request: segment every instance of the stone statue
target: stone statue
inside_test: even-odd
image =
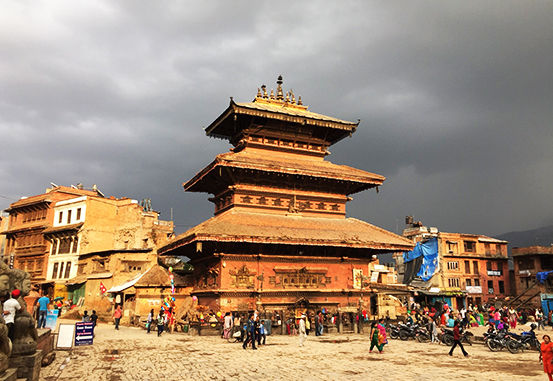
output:
[[[11,354],[11,342],[8,336],[8,328],[3,317],[3,314],[0,314],[0,375],[9,367],[9,358]],[[7,296],[9,299],[9,293],[10,287],[8,271],[9,271],[8,267],[0,260],[0,299],[3,301]],[[2,305],[2,311],[3,309],[3,302],[0,305]]]
[[[38,334],[36,328],[35,320],[27,310],[27,305],[24,299],[31,291],[31,282],[30,275],[25,271],[18,269],[13,269],[9,271],[10,285],[11,290],[17,289],[22,292],[18,300],[23,310],[16,312],[14,324],[14,338],[12,344],[12,356],[16,356],[34,354],[37,349]]]

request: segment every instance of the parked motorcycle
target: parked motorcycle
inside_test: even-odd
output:
[[[537,328],[537,324],[531,324],[531,330],[524,332],[520,335],[513,333],[509,333],[510,339],[507,343],[507,348],[511,353],[515,354],[524,349],[529,349],[533,347],[539,350],[540,346],[540,342],[536,337],[534,330]]]
[[[454,342],[454,334],[452,329],[442,328],[442,335],[441,340],[444,344],[449,346],[453,346]],[[465,331],[461,333],[460,339],[461,343],[465,343],[471,346],[472,346],[472,341],[470,337],[473,335],[469,331]]]
[[[427,330],[423,327],[418,324],[413,324],[409,325],[401,325],[399,332],[399,338],[404,341],[408,340],[410,338],[416,339],[421,342],[430,340],[430,336]]]
[[[400,324],[391,324],[391,322],[388,326],[387,331],[388,336],[392,339],[399,339],[399,334],[401,322]]]
[[[493,331],[484,333],[484,340],[489,349],[494,352],[497,352],[508,346],[507,345],[510,340],[511,342],[510,337],[506,331]]]

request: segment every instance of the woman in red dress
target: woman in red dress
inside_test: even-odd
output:
[[[544,335],[543,338],[544,341],[541,343],[540,354],[540,361],[542,361],[545,373],[547,373],[550,381],[553,381],[553,343],[548,335]]]

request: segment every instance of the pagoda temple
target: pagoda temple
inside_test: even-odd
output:
[[[215,160],[183,185],[185,191],[211,193],[215,209],[214,217],[185,232],[159,249],[159,255],[187,256],[194,267],[195,286],[192,294],[198,297],[199,303],[215,311],[291,311],[299,308],[332,312],[342,308],[357,308],[364,295],[369,298],[372,290],[365,288],[370,264],[379,254],[410,250],[414,247],[409,240],[355,218],[346,218],[346,203],[351,200],[350,195],[383,185],[384,176],[346,166],[333,164],[325,160],[329,147],[354,133],[359,123],[345,121],[311,112],[292,91],[282,93],[282,79],[279,75],[276,91],[268,92],[265,84],[259,89],[252,103],[236,103],[231,99],[229,107],[205,129],[207,136],[228,139],[233,147],[229,152],[218,155]]]

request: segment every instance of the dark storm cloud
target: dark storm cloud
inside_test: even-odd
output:
[[[312,111],[349,120],[363,119],[355,135],[332,147],[329,160],[382,174],[388,178],[378,195],[371,192],[355,195],[348,214],[394,231],[402,228],[406,213],[444,230],[488,234],[534,228],[553,217],[550,189],[553,185],[552,121],[553,5],[549,2],[301,2],[92,2],[82,3],[46,2],[23,3],[14,1],[5,5],[0,20],[0,138],[3,144],[0,165],[0,207],[6,208],[13,199],[43,192],[48,183],[98,185],[105,193],[139,199],[149,197],[167,219],[172,211],[180,232],[211,216],[213,209],[206,195],[184,194],[182,184],[229,147],[228,142],[206,138],[203,131],[227,106],[231,95],[237,102],[250,101],[263,83],[274,89],[277,75],[283,74],[285,90],[292,88]]]

